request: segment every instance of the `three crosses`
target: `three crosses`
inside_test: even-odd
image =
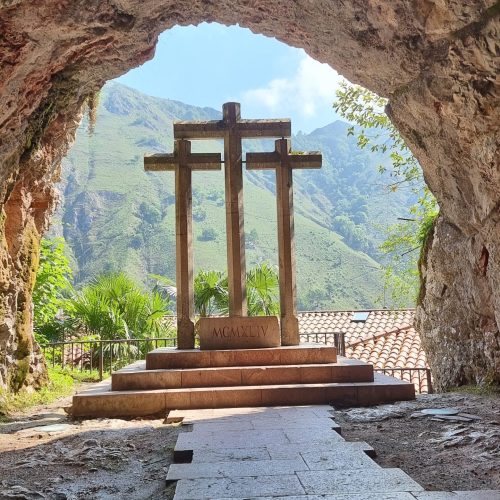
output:
[[[246,166],[248,170],[267,169],[276,169],[277,223],[278,227],[281,334],[281,345],[298,345],[300,341],[296,305],[295,256],[293,206],[293,181],[292,170],[299,168],[320,168],[322,159],[320,152],[293,154],[290,147],[291,120],[241,120],[239,104],[231,102],[223,104],[223,117],[221,121],[185,122],[174,122],[174,136],[175,142],[173,154],[157,154],[144,156],[145,171],[175,171],[176,227],[177,336],[179,349],[194,349],[194,331],[192,223],[192,205],[191,172],[195,170],[219,170],[224,163],[229,307],[229,316],[247,316],[243,199],[242,138],[278,138],[275,143],[275,151],[270,153],[246,153]],[[224,162],[218,153],[191,153],[190,139],[215,139],[224,139]]]

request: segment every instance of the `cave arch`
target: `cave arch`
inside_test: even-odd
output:
[[[31,294],[38,257],[38,244],[57,198],[55,186],[59,175],[60,162],[73,138],[84,102],[108,80],[152,57],[159,33],[173,26],[215,21],[228,25],[239,24],[261,34],[273,36],[290,45],[303,48],[315,59],[329,64],[347,78],[389,98],[388,113],[420,161],[428,184],[439,201],[442,212],[422,259],[422,293],[416,317],[439,388],[463,382],[500,381],[500,324],[499,245],[500,170],[498,166],[499,124],[499,7],[495,0],[447,0],[418,2],[361,0],[346,1],[274,0],[245,1],[97,0],[70,2],[43,0],[34,10],[28,1],[10,0],[0,10],[1,39],[0,44],[0,159],[2,166],[0,173],[0,386],[35,385],[44,379],[44,367],[31,333]],[[489,252],[489,265],[484,274],[478,265],[483,247]],[[448,293],[439,293],[446,284]]]

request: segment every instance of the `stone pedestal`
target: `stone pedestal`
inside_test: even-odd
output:
[[[213,350],[160,348],[148,353],[146,360],[137,362],[114,373],[110,380],[74,396],[72,412],[73,416],[86,416],[95,417],[164,415],[174,409],[323,404],[350,406],[375,404],[415,398],[415,389],[413,384],[390,377],[374,374],[372,366],[357,360],[338,358],[335,347],[311,344],[302,345],[270,348]]]
[[[281,337],[282,345],[286,346],[287,345],[291,346],[300,344],[299,325],[297,316],[290,312],[287,316],[282,316],[280,320],[281,328]]]
[[[226,349],[252,349],[259,348],[276,347],[280,346],[280,331],[278,319],[274,316],[258,316],[254,317],[211,317],[201,318],[198,322],[198,330],[201,350]]]

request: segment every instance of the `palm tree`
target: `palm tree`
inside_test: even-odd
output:
[[[279,282],[278,275],[274,267],[266,263],[262,263],[254,268],[247,272],[246,278],[247,288],[247,303],[249,316],[270,315],[279,315],[280,310],[279,303]]]
[[[228,279],[222,272],[212,271],[206,271],[200,270],[196,275],[194,279],[194,296],[195,310],[198,315],[203,317],[218,314],[227,314],[229,301],[228,288]]]
[[[249,271],[246,276],[248,316],[269,315],[279,315],[279,282],[277,273],[274,267],[266,263],[262,263]],[[227,315],[229,307],[228,280],[226,275],[220,272],[200,270],[194,280],[195,310],[200,316],[221,315]]]
[[[150,274],[149,277],[155,281],[155,284],[153,290],[160,292],[164,296],[168,297],[170,299],[176,300],[177,296],[177,289],[175,285],[175,282],[165,276],[160,275],[156,274]]]
[[[150,293],[141,290],[134,281],[123,273],[115,273],[100,276],[87,285],[71,299],[74,317],[85,329],[89,334],[98,336],[102,339],[114,339],[123,338],[128,339],[167,335],[170,326],[163,319],[172,313],[170,309],[171,304],[170,299],[165,297],[157,290]]]
[[[279,280],[275,266],[266,263],[262,263],[246,273],[248,316],[268,315],[279,315],[280,310],[279,303]],[[212,270],[208,271],[199,270],[194,279],[194,299],[195,313],[201,317],[216,315],[227,315],[229,307],[228,279],[225,273]],[[156,282],[155,289],[159,289],[169,297],[176,297],[177,291],[174,284],[170,279],[160,275],[150,275]]]

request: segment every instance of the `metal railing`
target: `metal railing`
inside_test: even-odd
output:
[[[300,334],[301,342],[310,343],[310,342],[328,345],[333,345],[337,348],[337,352],[339,356],[345,356],[345,332],[331,332],[327,333],[321,332],[316,333],[308,333]]]
[[[98,372],[99,380],[103,379],[105,373],[109,373],[137,360],[144,359],[147,352],[160,347],[177,347],[177,337],[164,337],[162,338],[127,339],[101,340],[73,340],[44,344],[40,346],[47,362],[54,367],[59,366],[81,371]],[[432,376],[429,368],[401,367],[403,368],[374,368],[375,372],[389,375],[402,380],[413,382],[417,393],[433,393]],[[341,332],[332,332],[330,333],[316,333],[300,334],[301,341],[336,346],[339,356],[345,356],[345,334]]]
[[[57,365],[63,368],[67,367],[74,370],[85,371],[98,371],[100,380],[102,380],[105,373],[109,373],[130,363],[144,358],[147,352],[160,347],[176,347],[177,343],[176,337],[165,337],[161,338],[127,339],[99,340],[71,340],[40,345],[47,363],[53,367]]]
[[[425,367],[399,367],[397,368],[374,368],[374,372],[392,376],[396,378],[414,383],[417,394],[433,393],[432,377],[430,369]],[[311,332],[313,333],[300,334],[301,341],[317,343],[327,345],[333,345],[337,348],[338,356],[345,356],[345,332]]]
[[[71,340],[48,343],[40,346],[47,362],[54,367],[59,366],[81,371],[98,371],[100,380],[102,380],[105,373],[109,373],[130,363],[144,358],[148,352],[159,347],[177,347],[177,337],[165,337],[163,338],[126,339],[102,340]],[[319,333],[301,334],[301,341],[319,343],[327,345],[333,345],[337,348],[339,356],[345,356],[345,342],[343,333],[324,334]]]
[[[431,372],[429,368],[420,367],[416,368],[410,367],[412,368],[406,367],[401,368],[374,368],[374,372],[392,376],[401,380],[403,380],[414,383],[417,394],[431,394],[434,392],[433,388]]]

